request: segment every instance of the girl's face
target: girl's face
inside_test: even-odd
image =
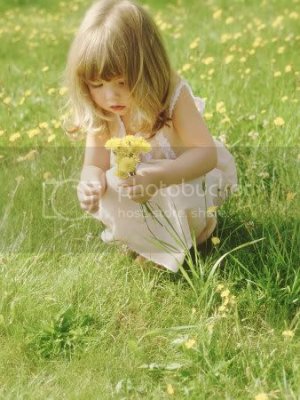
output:
[[[89,81],[88,86],[91,96],[96,105],[101,108],[105,110],[121,116],[125,115],[128,111],[132,100],[128,86],[125,81],[123,77],[119,77],[108,81],[101,80],[94,82]]]

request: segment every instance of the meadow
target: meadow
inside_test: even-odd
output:
[[[144,1],[160,28],[173,65],[191,85],[195,94],[206,99],[205,119],[211,133],[225,144],[236,158],[240,188],[218,212],[219,222],[214,234],[217,239],[206,255],[202,254],[182,272],[175,274],[136,264],[123,247],[102,243],[99,236],[103,226],[80,209],[75,192],[83,160],[84,139],[72,140],[66,136],[61,126],[65,111],[63,107],[67,95],[62,79],[68,49],[75,31],[90,2],[86,0],[0,0],[0,322],[0,398],[5,400],[28,399],[155,399],[240,399],[245,400],[300,399],[300,345],[299,180],[300,6],[300,0],[210,0]]]

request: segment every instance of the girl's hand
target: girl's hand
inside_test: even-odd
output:
[[[137,170],[137,174],[135,176],[131,176],[122,182],[119,186],[125,190],[126,190],[126,193],[130,199],[138,203],[145,203],[156,193],[158,189],[165,187],[162,179],[163,177],[163,168],[162,164],[156,163],[152,164],[150,161],[149,165],[144,166]]]
[[[77,196],[80,203],[80,207],[85,211],[92,213],[98,211],[99,207],[99,202],[105,191],[103,187],[100,182],[96,183],[87,182],[83,181],[80,181],[77,187]]]
[[[100,168],[93,166],[85,166],[81,173],[81,179],[77,187],[77,196],[80,203],[81,208],[89,213],[93,213],[99,210],[99,202],[106,190],[106,176],[104,171]]]

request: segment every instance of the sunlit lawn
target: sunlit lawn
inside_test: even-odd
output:
[[[89,2],[85,0],[59,1],[0,0],[1,67],[0,72],[0,272],[0,398],[7,399],[254,399],[300,399],[299,336],[300,275],[299,270],[299,102],[300,56],[299,1],[195,1],[146,1],[162,32],[173,64],[190,83],[196,95],[206,98],[205,118],[211,133],[225,143],[236,158],[239,175],[239,190],[219,211],[219,222],[215,235],[221,241],[194,266],[194,274],[174,274],[137,265],[122,248],[101,243],[99,234],[104,227],[82,212],[78,204],[75,190],[82,165],[84,140],[72,141],[62,132],[61,123],[66,92],[61,79],[69,45],[75,30]],[[256,243],[235,250],[215,264],[226,252],[252,241]]]

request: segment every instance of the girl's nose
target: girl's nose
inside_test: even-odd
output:
[[[107,88],[106,94],[106,98],[109,100],[119,99],[118,98],[120,97],[119,92],[116,88]]]

